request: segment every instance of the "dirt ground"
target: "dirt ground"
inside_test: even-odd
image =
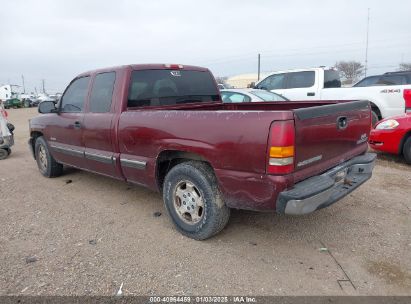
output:
[[[11,122],[16,125],[15,144],[11,157],[0,162],[0,295],[113,295],[122,283],[124,295],[378,295],[411,295],[411,168],[396,157],[380,156],[371,180],[338,203],[307,216],[297,217],[234,210],[228,226],[214,238],[201,242],[185,238],[177,232],[166,215],[160,195],[137,186],[130,185],[104,177],[72,169],[66,169],[63,177],[48,179],[41,176],[28,149],[28,119],[36,114],[37,109],[17,109],[9,111]],[[154,212],[162,212],[161,216],[155,217]]]

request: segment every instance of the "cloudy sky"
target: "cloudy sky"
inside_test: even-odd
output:
[[[369,75],[396,69],[400,62],[411,62],[411,1],[397,0],[384,1],[380,0],[360,1],[343,0],[337,1],[315,0],[308,1],[298,0],[279,1],[259,0],[250,1],[236,0],[171,0],[146,1],[130,0],[105,1],[101,0],[2,0],[0,15],[0,83],[22,84],[21,75],[25,76],[27,91],[41,90],[41,79],[45,79],[46,87],[49,91],[62,91],[70,80],[81,72],[95,68],[132,63],[178,63],[208,66],[217,76],[227,76],[257,71],[257,54],[261,53],[263,71],[334,64],[338,60],[356,60],[364,62],[367,18],[367,8],[370,8],[369,53],[368,59]]]

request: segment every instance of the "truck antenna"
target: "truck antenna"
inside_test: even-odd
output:
[[[21,75],[22,79],[23,90],[23,94],[27,93],[25,91],[25,84],[24,75]]]
[[[369,28],[370,12],[370,8],[368,8],[367,19],[367,24],[366,41],[366,45],[365,58],[365,62],[364,77],[368,76],[367,75],[368,59],[368,51],[369,33]]]

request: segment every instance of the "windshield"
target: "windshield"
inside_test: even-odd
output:
[[[219,92],[215,83],[214,79],[208,71],[176,70],[142,70],[132,72],[128,100],[128,107],[171,105],[186,103],[201,102],[212,102],[220,100]]]
[[[287,101],[288,99],[278,94],[267,91],[261,90],[262,91],[253,90],[255,91],[251,91],[250,93],[260,98],[264,101]]]

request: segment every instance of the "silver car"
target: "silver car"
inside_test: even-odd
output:
[[[220,92],[222,99],[223,103],[231,103],[252,102],[278,101],[288,101],[288,99],[278,94],[269,91],[257,89],[253,89],[229,89],[221,90]]]

